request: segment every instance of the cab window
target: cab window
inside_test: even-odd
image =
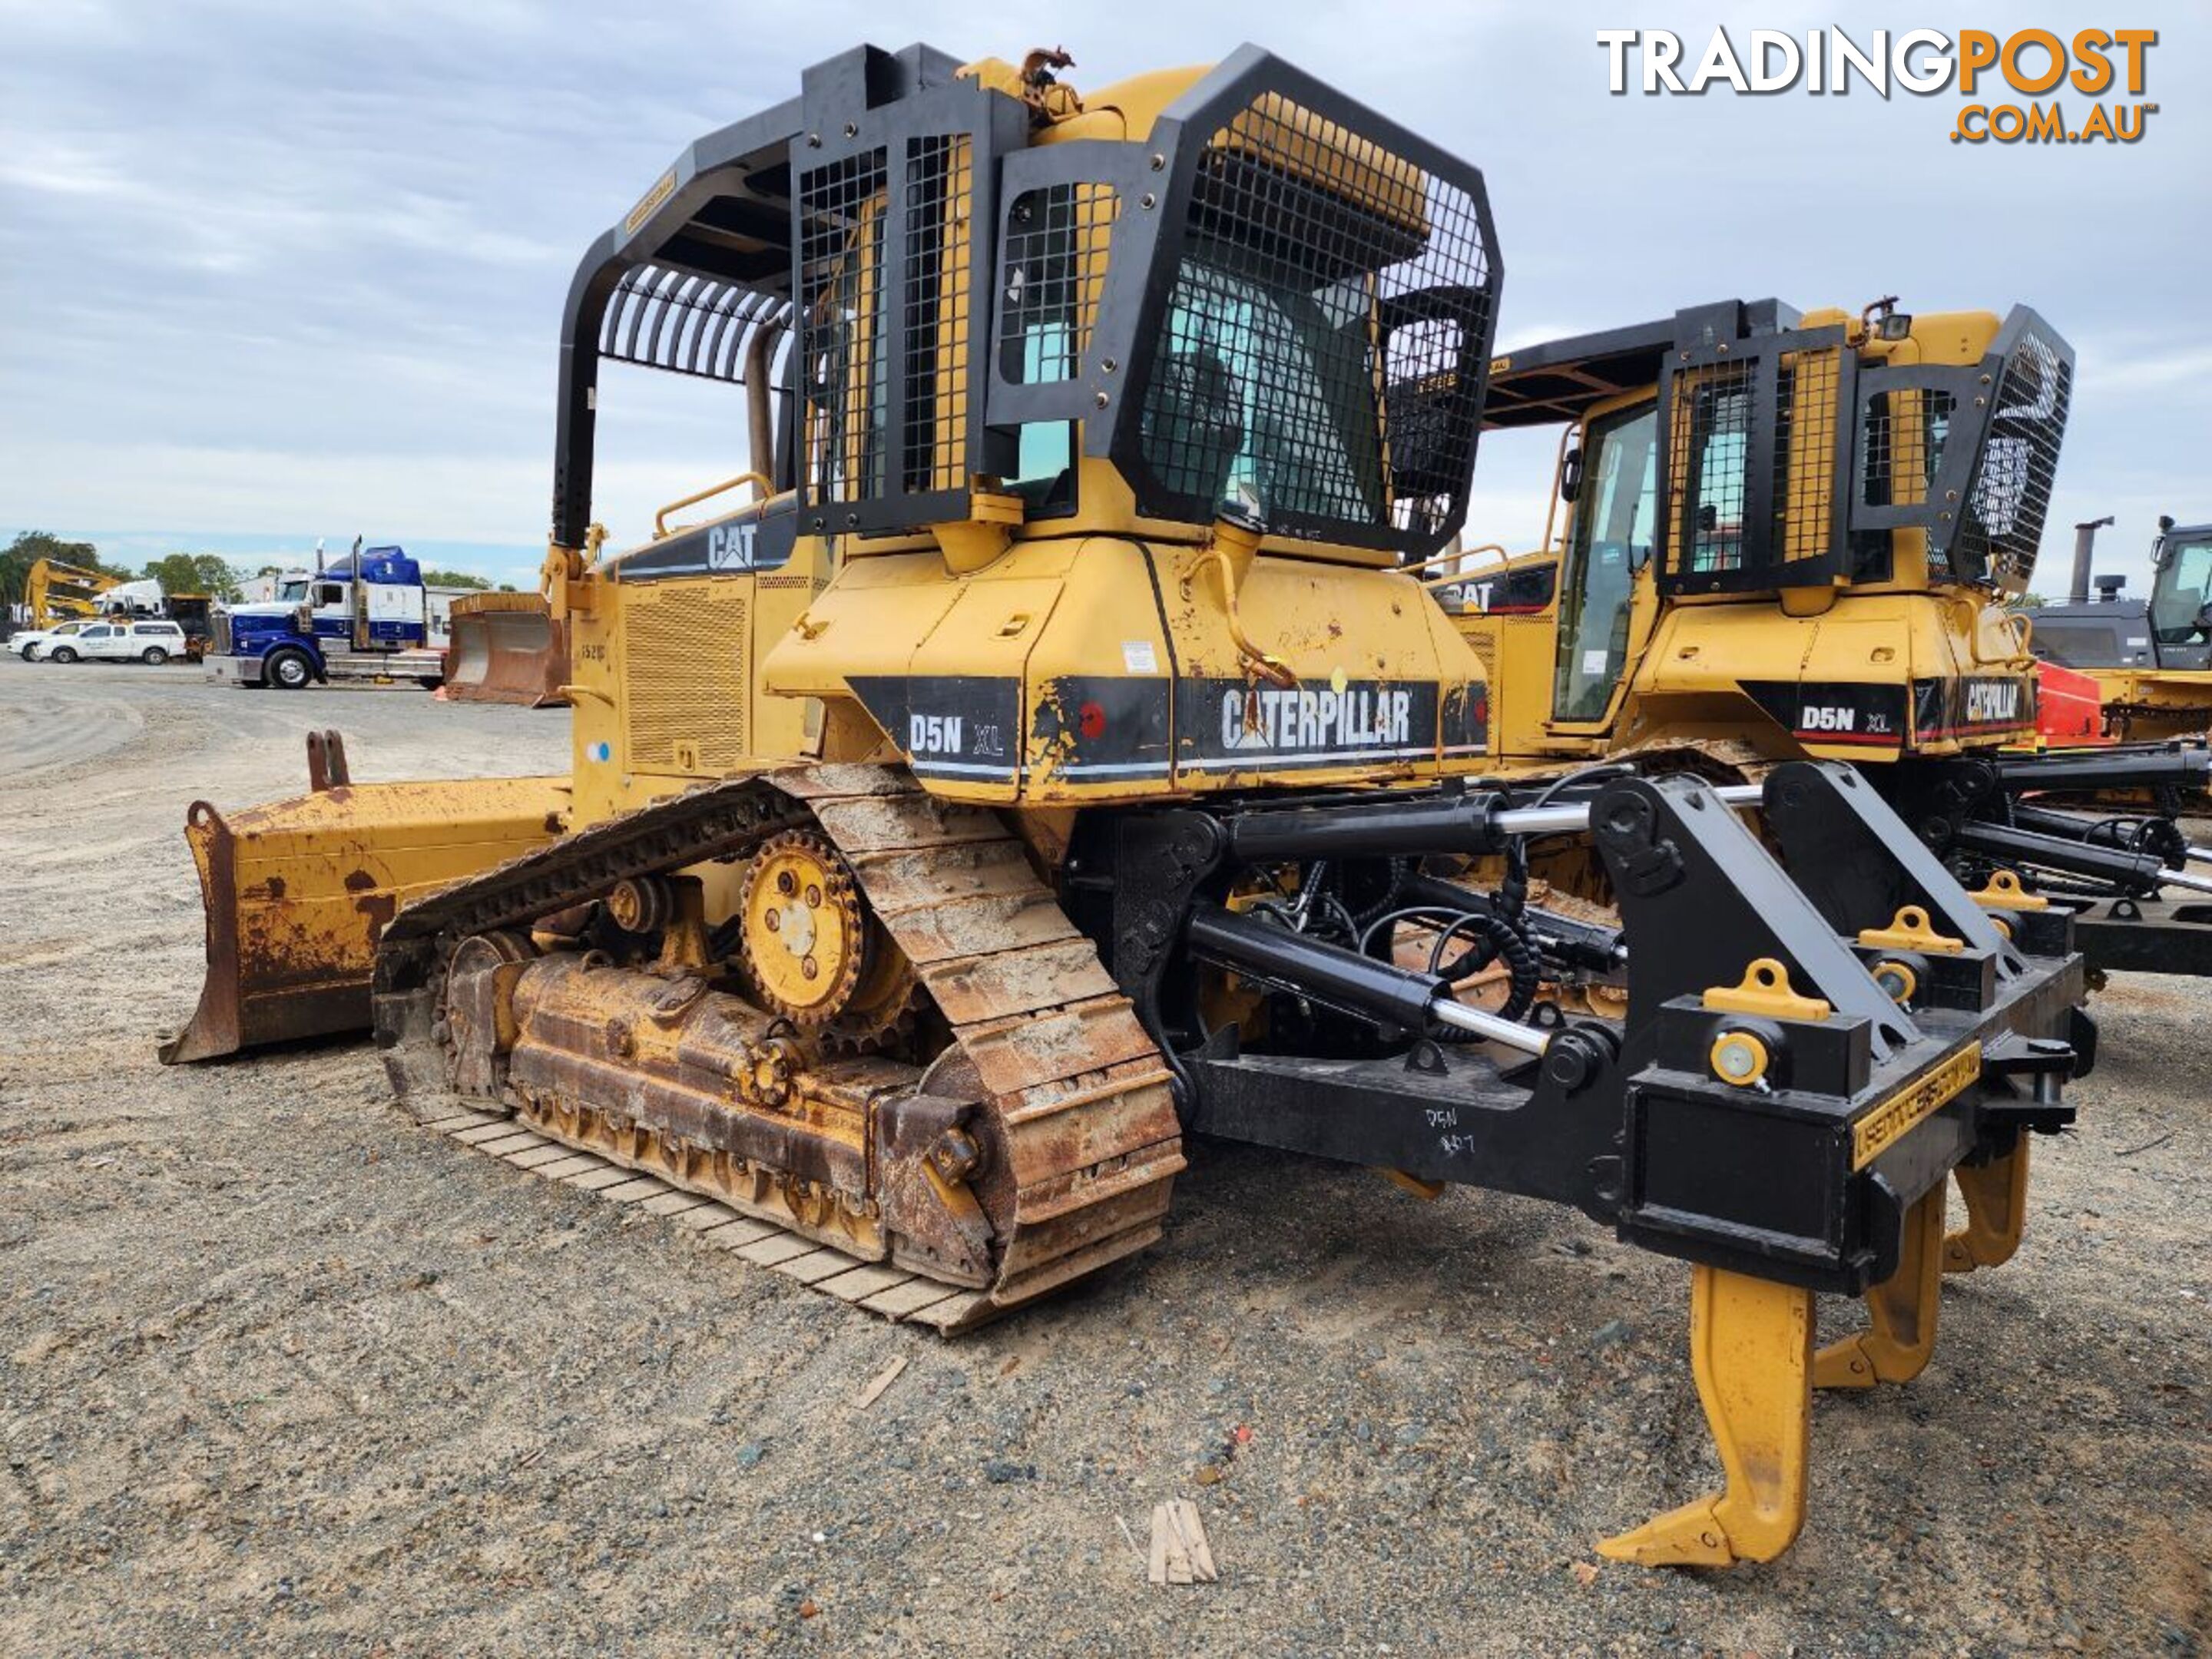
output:
[[[1573,721],[1601,720],[1627,659],[1634,576],[1648,564],[1655,547],[1657,421],[1656,407],[1620,410],[1595,422],[1584,445],[1586,457],[1562,579],[1553,718]]]
[[[2208,636],[2208,609],[2212,607],[2212,539],[2177,544],[2168,543],[2155,575],[2150,610],[2151,622],[2160,644],[2187,646]]]

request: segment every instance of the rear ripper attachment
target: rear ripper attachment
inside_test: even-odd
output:
[[[1617,781],[1581,802],[1522,807],[1483,793],[1136,813],[1101,828],[1071,859],[1070,908],[1095,936],[1113,939],[1115,971],[1171,1058],[1191,1130],[1383,1169],[1420,1186],[1461,1182],[1572,1204],[1631,1243],[1692,1263],[1693,1369],[1727,1474],[1725,1490],[1604,1544],[1607,1554],[1652,1565],[1720,1565],[1778,1555],[1802,1523],[1811,1389],[1908,1380],[1933,1351],[1937,1267],[1996,1265],[2018,1243],[2029,1132],[2056,1133],[2072,1121],[2060,1086],[2094,1052],[2065,919],[2009,940],[1856,774],[1839,765],[1792,763],[1776,769],[1762,791],[1779,863],[1708,786],[1687,778]],[[1463,893],[1454,917],[1451,884],[1389,870],[1392,859],[1508,850],[1520,836],[1587,827],[1621,901],[1620,939],[1595,949],[1627,966],[1627,1018],[1534,1024],[1461,1006],[1444,976],[1395,968],[1380,945],[1402,915],[1480,941],[1512,907],[1508,896]],[[1813,1296],[1820,1291],[1866,1297],[1872,1330],[1814,1352]],[[1944,1193],[1957,1170],[1969,1225],[1946,1243]]]

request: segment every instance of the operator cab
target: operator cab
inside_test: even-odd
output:
[[[2038,658],[2077,670],[2212,670],[2212,523],[2177,527],[2171,518],[2163,518],[2152,550],[2153,585],[2148,600],[2124,596],[2125,576],[2113,573],[2096,577],[2097,599],[2039,607],[2032,612],[2031,648]]]

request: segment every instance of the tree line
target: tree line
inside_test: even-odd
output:
[[[177,552],[151,559],[137,571],[101,559],[96,544],[66,540],[43,530],[20,532],[0,554],[0,617],[7,605],[25,602],[30,568],[41,559],[74,566],[123,580],[156,579],[167,594],[204,594],[226,603],[237,603],[242,593],[238,573],[229,562],[217,554]],[[488,590],[493,586],[488,580],[468,573],[425,569],[422,576],[427,586]],[[267,564],[257,574],[280,573],[281,567]]]

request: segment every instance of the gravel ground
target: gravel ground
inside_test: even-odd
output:
[[[183,671],[0,661],[0,1651],[25,1654],[778,1652],[1863,1654],[2196,1653],[2212,1644],[2212,1283],[2201,1173],[2212,1159],[2212,994],[2194,982],[2123,976],[2099,1002],[2106,1048],[2075,1135],[2041,1146],[2030,1238],[2011,1267],[1947,1285],[1944,1343],[1917,1384],[1819,1405],[1809,1525],[1782,1563],[1711,1576],[1598,1565],[1591,1540],[1705,1489],[1715,1474],[1686,1364],[1686,1274],[1553,1208],[1468,1192],[1425,1206],[1368,1175],[1232,1148],[1199,1148],[1163,1246],[1095,1285],[957,1342],[873,1322],[659,1223],[525,1177],[409,1127],[365,1042],[325,1045],[179,1072],[154,1063],[152,1032],[189,1014],[200,973],[199,904],[178,827],[195,796],[228,808],[301,790],[306,728],[340,726],[362,779],[563,767],[560,714],[435,704],[412,692],[237,693]],[[1194,1498],[1223,1571],[1216,1586],[1152,1589],[1132,1548],[1157,1500]],[[853,1396],[895,1355],[912,1363],[870,1410]]]

